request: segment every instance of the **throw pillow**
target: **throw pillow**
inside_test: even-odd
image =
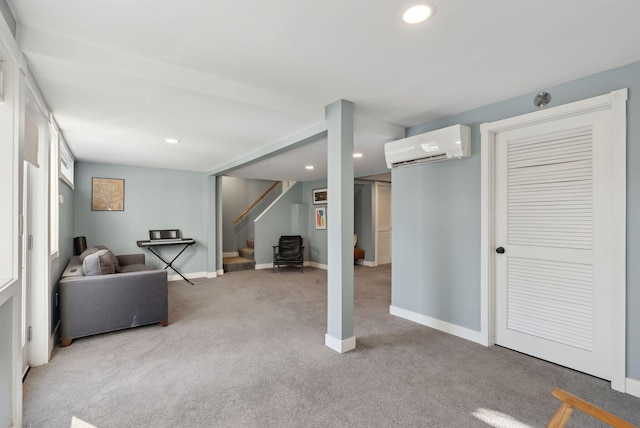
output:
[[[120,273],[121,271],[121,267],[117,258],[113,253],[114,252],[110,252],[116,273]],[[100,249],[104,249],[109,250],[108,248],[102,245],[96,245],[96,248]]]
[[[85,276],[93,276],[98,275],[113,274],[115,273],[115,269],[112,258],[112,254],[109,250],[103,249],[86,256],[83,261],[83,272]]]
[[[121,267],[117,258],[108,248],[102,245],[97,245],[92,247],[91,247],[84,251],[79,257],[80,261],[83,262],[86,257],[97,252],[101,250],[109,250],[112,260],[114,266],[115,272],[119,273],[121,271]]]
[[[79,255],[79,258],[82,263],[86,257],[100,250],[99,248],[95,247],[89,247],[83,252]]]

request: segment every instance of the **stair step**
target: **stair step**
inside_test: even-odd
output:
[[[254,254],[255,250],[252,248],[243,248],[239,249],[239,256],[248,259],[254,260]]]
[[[223,257],[223,268],[224,272],[230,272],[246,270],[254,270],[256,262],[243,257]]]

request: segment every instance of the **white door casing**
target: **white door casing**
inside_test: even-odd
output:
[[[482,124],[482,229],[481,236],[482,288],[481,333],[487,345],[497,343],[611,380],[613,389],[625,392],[625,330],[626,106],[627,92],[623,89],[609,94],[497,122]],[[538,196],[531,199],[531,189],[521,191],[526,180],[538,181]],[[512,142],[512,168],[507,167],[507,140]],[[508,180],[512,181],[510,206],[506,199]],[[545,143],[545,139],[564,138],[560,145]],[[497,246],[505,247],[505,254],[494,253]],[[588,181],[592,159],[593,187]],[[542,139],[530,139],[534,134],[546,134]],[[555,161],[544,160],[545,156],[558,157]],[[548,291],[552,299],[539,297]],[[568,168],[564,160],[575,161]],[[588,147],[593,140],[593,153]],[[591,235],[591,214],[594,228]]]
[[[41,99],[38,95],[37,88],[29,76],[21,74],[20,85],[22,106],[20,119],[21,125],[20,137],[24,144],[27,137],[26,128],[27,122],[33,125],[33,138],[37,139],[38,167],[32,166],[28,167],[29,179],[29,198],[31,218],[27,220],[31,226],[32,244],[29,257],[32,265],[26,267],[30,273],[29,306],[29,320],[28,324],[31,328],[31,341],[28,347],[28,360],[31,367],[48,363],[53,349],[53,340],[50,317],[51,311],[50,299],[51,293],[51,273],[49,235],[49,129],[48,118]]]
[[[31,276],[30,270],[33,265],[31,259],[31,252],[29,248],[29,240],[32,233],[31,221],[32,217],[30,208],[32,204],[29,200],[30,195],[32,194],[29,190],[29,163],[24,161],[23,168],[23,181],[22,186],[23,196],[23,220],[22,243],[22,263],[21,267],[22,287],[22,335],[21,339],[22,351],[22,374],[24,375],[29,367],[29,343],[28,330],[30,322],[30,313],[31,303],[29,297],[31,284],[30,280]]]

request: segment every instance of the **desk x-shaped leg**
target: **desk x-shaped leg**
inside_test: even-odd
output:
[[[175,268],[172,265],[175,260],[192,244],[188,244],[184,246],[184,248],[169,262],[168,262],[159,254],[153,250],[153,247],[145,247],[150,251],[157,257],[165,263],[167,265],[163,268],[165,269],[170,268],[175,272],[180,275],[183,279],[193,285],[194,283],[192,282],[188,279],[180,272]]]

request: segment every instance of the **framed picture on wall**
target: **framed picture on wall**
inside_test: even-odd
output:
[[[315,209],[315,228],[318,229],[326,229],[327,227],[327,207],[318,207],[316,208]]]
[[[314,189],[313,192],[313,204],[326,204],[328,203],[327,194],[327,188],[324,188],[320,189]]]
[[[91,207],[92,211],[124,211],[124,191],[125,179],[117,179],[93,177],[92,180],[92,198]]]

